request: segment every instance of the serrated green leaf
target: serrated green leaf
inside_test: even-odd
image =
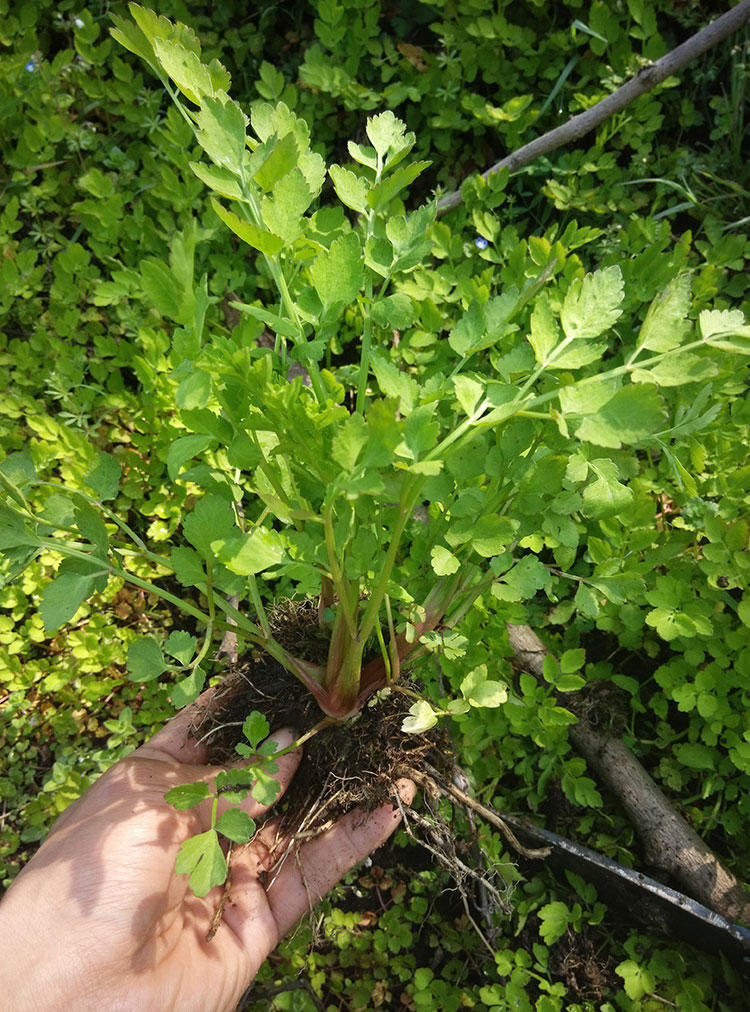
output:
[[[164,796],[166,801],[175,808],[181,811],[190,809],[212,795],[208,784],[202,781],[198,781],[190,784],[179,785],[168,790]]]
[[[678,346],[691,331],[692,323],[686,319],[691,304],[691,279],[686,273],[672,280],[665,290],[652,302],[640,330],[637,340],[637,346],[659,353],[667,352]]]
[[[324,307],[337,303],[348,304],[354,300],[359,292],[364,280],[364,274],[362,262],[362,252],[359,239],[353,231],[332,242],[329,250],[319,253],[310,267],[310,275],[312,283]]]
[[[584,417],[576,432],[578,439],[617,450],[624,444],[635,444],[653,435],[663,427],[666,417],[663,401],[655,385],[631,384],[618,392],[593,414]]]
[[[19,489],[23,489],[37,480],[35,465],[28,450],[9,453],[0,465],[0,473]]]
[[[103,451],[99,451],[96,456],[94,462],[84,475],[84,483],[93,490],[99,500],[103,501],[116,498],[121,474],[121,465],[113,456]]]
[[[596,480],[587,485],[582,494],[584,513],[593,519],[602,519],[617,515],[627,509],[633,501],[633,493],[631,489],[620,483],[618,479],[619,473],[617,468],[613,461],[605,458],[589,461],[589,467],[598,476]]]
[[[590,578],[591,585],[598,590],[609,600],[616,604],[622,605],[637,600],[645,589],[645,583],[642,577],[636,574],[626,573],[620,573],[608,577],[594,576]]]
[[[593,362],[601,360],[608,347],[606,341],[591,341],[589,342],[580,342],[568,347],[560,352],[552,351],[552,358],[547,364],[547,369],[560,370],[568,370],[580,368]]]
[[[263,307],[235,302],[231,302],[231,306],[245,314],[260,320],[268,326],[271,330],[280,335],[294,339],[299,338],[299,331],[291,322],[270,311]]]
[[[564,651],[559,660],[561,673],[569,674],[577,671],[584,665],[586,653],[584,648],[575,648]]]
[[[546,297],[542,297],[536,301],[530,320],[530,330],[528,338],[534,352],[536,361],[541,364],[545,364],[550,354],[559,342],[560,336],[559,325]]]
[[[174,630],[169,635],[164,644],[164,651],[183,665],[187,664],[193,656],[197,645],[197,641],[195,637],[183,630]]]
[[[238,176],[241,172],[246,143],[246,133],[247,119],[237,103],[232,100],[222,91],[215,98],[209,95],[204,96],[196,118],[197,123],[196,138],[210,159],[218,166],[229,170]]]
[[[271,776],[269,771],[277,772],[278,768],[275,763],[267,763],[263,766],[253,766],[254,782],[251,788],[251,793],[254,800],[264,806],[272,806],[277,799],[281,790],[279,782]]]
[[[204,558],[212,558],[211,542],[221,538],[227,538],[237,533],[234,515],[231,505],[224,499],[216,495],[208,495],[198,501],[191,512],[183,522],[183,532],[188,540]]]
[[[480,381],[464,374],[460,374],[453,377],[453,383],[457,398],[465,414],[470,417],[474,415],[474,413],[484,396],[484,384]]]
[[[156,37],[153,41],[154,52],[159,63],[181,92],[198,106],[205,96],[213,96],[215,92],[214,83],[208,66],[204,65],[196,53],[186,50],[179,42],[166,40]]]
[[[215,825],[216,830],[224,836],[236,843],[246,843],[251,840],[255,832],[256,825],[253,819],[245,812],[237,808],[231,808],[220,816]]]
[[[201,49],[200,42],[191,28],[181,23],[173,23],[167,18],[157,13],[136,3],[129,3],[128,8],[134,20],[151,47],[157,38],[179,42],[185,50],[200,55]]]
[[[345,422],[337,431],[332,441],[332,457],[348,474],[353,472],[362,451],[367,442],[368,432],[365,420],[358,413],[348,417]]]
[[[436,202],[419,208],[407,217],[401,215],[391,215],[386,222],[386,236],[393,248],[394,257],[393,272],[407,272],[419,265],[432,248],[432,242],[428,234],[435,219]]]
[[[205,434],[192,434],[180,437],[171,443],[167,456],[167,468],[169,476],[173,482],[177,478],[183,465],[205,449],[215,446],[216,442],[212,436]]]
[[[624,294],[624,284],[620,266],[614,265],[573,280],[566,294],[561,310],[560,317],[564,332],[567,338],[578,340],[595,338],[607,331],[616,321],[622,313],[621,305]]]
[[[472,524],[469,541],[476,552],[484,558],[489,558],[500,554],[513,540],[519,525],[518,521],[512,518],[494,515],[481,516],[476,522],[473,518],[468,518]]]
[[[159,313],[170,319],[183,324],[189,321],[183,309],[182,294],[171,271],[166,264],[156,258],[149,258],[141,262],[141,283],[144,291]]]
[[[180,709],[196,700],[204,688],[206,678],[206,674],[199,665],[191,671],[190,674],[173,685],[169,693],[169,697],[176,708]]]
[[[276,531],[260,526],[247,533],[238,533],[211,542],[211,549],[219,560],[232,572],[244,576],[256,574],[280,562],[283,557],[284,551],[280,536]]]
[[[262,143],[271,140],[275,135],[281,139],[289,133],[293,133],[301,151],[309,147],[310,135],[309,127],[305,120],[295,115],[284,102],[278,102],[274,104],[267,102],[253,103],[251,110],[251,121],[253,130]]]
[[[330,166],[329,171],[337,195],[343,204],[360,213],[367,213],[369,209],[367,201],[367,195],[369,187],[367,180],[351,171],[335,164]]]
[[[264,193],[271,191],[279,181],[296,167],[299,159],[299,145],[294,132],[290,132],[274,142],[261,165],[255,172],[253,178]],[[268,139],[270,145],[272,139]]]
[[[575,453],[569,458],[565,474],[566,479],[572,482],[580,482],[586,479],[588,472],[588,462],[585,456],[581,453]]]
[[[590,587],[583,583],[579,583],[574,599],[576,609],[587,618],[596,618],[599,613],[599,603],[596,596]]]
[[[324,159],[319,153],[311,151],[304,151],[300,154],[298,166],[314,199],[319,195],[325,182],[326,174],[326,164]]]
[[[569,385],[561,388],[558,395],[561,409],[567,415],[587,415],[596,413],[615,396],[618,390],[617,381],[604,378],[589,382]]]
[[[175,571],[176,578],[184,587],[197,586],[206,583],[206,574],[200,557],[193,549],[183,546],[179,546],[172,549],[170,559]]]
[[[508,691],[507,687],[504,683],[489,679],[476,687],[470,696],[469,701],[473,706],[485,708],[496,708],[504,704],[508,698]]]
[[[540,907],[537,913],[541,923],[539,933],[546,945],[552,945],[562,937],[567,929],[569,921],[567,905],[561,901],[555,901]]]
[[[405,124],[394,115],[392,111],[388,110],[369,118],[366,123],[366,133],[376,152],[388,164],[394,162],[395,156],[399,154],[404,155],[413,147],[416,139],[413,133],[406,133]]]
[[[418,161],[406,166],[399,167],[384,179],[370,188],[367,193],[367,204],[376,212],[382,212],[391,202],[400,193],[414,182],[423,171],[431,165],[431,161]]]
[[[149,682],[159,677],[167,668],[160,646],[152,636],[143,636],[129,644],[127,658],[127,670],[131,680],[141,682]]]
[[[699,356],[688,352],[684,352],[665,359],[649,367],[646,361],[643,368],[634,368],[631,373],[631,380],[635,383],[649,383],[668,387],[681,385],[689,383],[704,383],[718,374],[718,364],[710,358]]]
[[[281,237],[285,243],[291,243],[301,236],[304,230],[304,222],[303,215],[315,198],[300,168],[294,168],[284,176],[275,184],[271,195],[263,197],[261,204],[261,211],[264,224],[275,235]]]
[[[242,729],[243,736],[254,750],[270,733],[270,726],[266,717],[257,711],[252,711],[246,718],[243,724]]]
[[[503,682],[487,679],[487,666],[483,664],[471,670],[461,682],[460,689],[463,696],[473,707],[495,708],[505,703],[508,697],[507,687]]]
[[[53,493],[45,502],[39,517],[54,527],[61,528],[74,526],[75,517],[75,504],[69,496],[59,493]],[[6,521],[2,503],[0,504],[0,530]],[[13,512],[13,516],[17,518],[19,524],[23,525],[23,518]],[[0,532],[0,549],[5,546]]]
[[[347,147],[349,153],[353,159],[361,164],[373,169],[377,169],[377,153],[374,148],[357,144],[349,140]]]
[[[211,377],[209,373],[200,369],[194,369],[181,380],[175,395],[175,402],[181,410],[193,410],[205,407],[210,397],[211,391]]]
[[[698,323],[699,329],[702,339],[723,350],[746,353],[750,345],[746,344],[750,336],[750,327],[746,323],[744,315],[741,310],[704,310],[699,314]],[[744,339],[738,342],[729,340],[733,337]]]
[[[615,971],[624,980],[624,989],[629,999],[633,1001],[639,1001],[644,995],[653,993],[656,987],[655,978],[646,966],[631,960],[627,960],[616,966]]]
[[[424,453],[431,451],[436,444],[440,429],[439,424],[434,418],[436,407],[436,401],[429,404],[422,405],[412,410],[404,424],[404,439],[397,449],[398,454],[416,461]],[[441,463],[437,461],[428,463]]]
[[[577,691],[584,687],[586,683],[585,679],[581,676],[576,674],[563,674],[556,680],[555,687],[557,691],[566,692]]]
[[[485,318],[482,306],[475,298],[470,304],[468,309],[463,313],[450,333],[448,341],[451,348],[463,358],[483,345],[485,334]]]
[[[189,886],[196,897],[203,897],[215,886],[223,885],[227,875],[227,865],[215,830],[211,829],[205,832],[189,838],[183,842],[178,853],[175,868],[177,874],[189,874]]]
[[[243,198],[242,188],[233,173],[228,169],[196,162],[190,162],[189,165],[194,174],[206,185],[222,196],[230,199],[239,200]]]
[[[72,619],[83,601],[93,594],[102,592],[106,587],[108,579],[108,573],[104,563],[95,557],[89,559],[67,558],[60,564],[55,578],[42,591],[39,610],[46,632],[53,632]]]
[[[597,808],[601,807],[603,802],[594,782],[591,778],[584,776],[573,776],[566,772],[563,776],[561,782],[564,793],[573,803],[582,806]],[[564,676],[571,679],[577,676]]]
[[[221,204],[212,197],[211,202],[213,209],[221,220],[237,235],[245,242],[266,255],[273,256],[279,252],[284,246],[284,240],[271,232],[263,230],[250,222],[241,219],[233,212],[224,208]]]
[[[116,27],[110,29],[110,35],[123,47],[136,55],[150,66],[156,70],[160,70],[152,45],[146,36],[138,26],[118,15],[112,13],[110,17]]]
[[[82,537],[95,545],[101,557],[106,557],[109,549],[109,536],[104,522],[99,512],[86,502],[78,500],[74,511],[75,525]]]
[[[374,303],[371,309],[371,316],[374,323],[379,326],[400,330],[406,329],[414,323],[416,312],[413,302],[408,296],[402,293],[396,293]]]
[[[674,753],[679,762],[692,769],[707,771],[716,771],[717,759],[715,751],[702,744],[697,743],[682,743],[674,746]]]
[[[517,564],[502,577],[501,584],[505,584],[513,594],[505,599],[521,601],[532,598],[538,590],[545,588],[549,585],[551,578],[549,571],[534,555],[526,555]],[[493,586],[493,592],[497,597],[496,589],[500,587],[496,582]]]
[[[557,659],[551,654],[549,653],[544,656],[542,672],[544,680],[550,684],[554,684],[559,676],[559,665]]]
[[[365,246],[364,260],[365,264],[381,276],[386,278],[390,276],[394,261],[394,253],[392,245],[386,238],[378,236],[370,236],[367,240]]]
[[[381,354],[373,353],[371,360],[371,366],[376,378],[380,389],[384,396],[398,398],[400,410],[407,415],[411,412],[417,401],[419,388],[415,379],[399,369],[395,364],[387,359]]]

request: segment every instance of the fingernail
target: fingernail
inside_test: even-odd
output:
[[[280,751],[290,746],[299,737],[298,732],[293,728],[289,727],[285,727],[277,730],[272,733],[267,740],[276,742],[276,752]]]

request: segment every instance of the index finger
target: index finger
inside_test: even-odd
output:
[[[401,810],[399,804],[386,804],[368,814],[356,808],[340,818],[332,828],[301,847],[297,855],[290,855],[265,891],[281,937],[288,932],[307,911],[333,888],[347,872],[388,839],[401,821]],[[394,786],[400,800],[408,806],[416,793],[416,786],[409,779],[399,779]]]

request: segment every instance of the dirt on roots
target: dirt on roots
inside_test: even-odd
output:
[[[425,761],[448,776],[453,757],[446,735],[439,726],[423,734],[404,734],[400,727],[414,699],[400,691],[381,691],[353,718],[320,729],[304,743],[301,764],[275,811],[283,817],[284,831],[293,835],[303,824],[306,835],[319,831],[356,806],[367,812],[394,799],[394,782],[405,768],[421,769]],[[273,658],[246,656],[236,663],[211,701],[211,705],[194,726],[191,734],[209,746],[209,763],[222,764],[236,760],[235,745],[242,740],[242,724],[249,713],[256,710],[266,716],[272,732],[288,726],[299,738],[314,729],[325,717],[306,688]]]

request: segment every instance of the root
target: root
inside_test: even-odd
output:
[[[533,849],[523,846],[500,814],[477,801],[454,784],[443,784],[438,782],[439,774],[429,764],[425,763],[425,768],[429,771],[430,777],[415,770],[404,770],[403,775],[408,776],[421,786],[429,784],[432,789],[438,791],[446,797],[458,802],[466,808],[479,815],[500,831],[509,845],[521,856],[531,859],[542,859],[548,857],[552,851],[548,847]]]
[[[208,931],[205,938],[206,942],[210,942],[216,934],[222,921],[225,908],[230,896],[232,872],[231,864],[233,852],[234,844],[230,842],[226,857],[227,867],[227,874],[221,897],[211,921]]]

